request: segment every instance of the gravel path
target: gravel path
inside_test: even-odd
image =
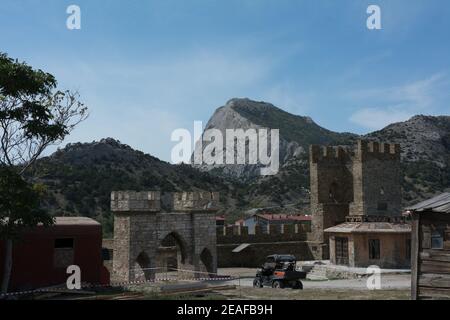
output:
[[[355,289],[362,290],[367,289],[367,278],[360,278],[358,279],[343,279],[319,281],[302,280],[305,289],[309,288],[314,289]],[[399,274],[395,275],[381,275],[381,289],[385,290],[400,289],[405,290],[410,289],[411,283],[411,276],[407,274]],[[256,273],[256,269],[238,268],[225,268],[219,270],[219,274],[224,274],[236,276],[240,276],[241,277],[240,281],[236,280],[228,282],[245,287],[253,287],[253,278]]]

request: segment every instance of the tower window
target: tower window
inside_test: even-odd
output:
[[[385,192],[383,187],[381,187],[380,190],[380,195],[383,195],[381,196],[385,195]]]
[[[378,239],[370,239],[369,242],[369,259],[376,260],[380,259],[380,240]]]
[[[335,180],[330,186],[329,191],[329,197],[331,201],[337,203],[339,202],[337,198],[336,200],[337,196],[338,185]]]
[[[386,211],[388,207],[387,203],[385,202],[378,202],[377,209],[380,211]]]

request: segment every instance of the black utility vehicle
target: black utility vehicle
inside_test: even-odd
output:
[[[284,288],[303,289],[303,285],[300,279],[304,279],[306,276],[306,272],[296,270],[296,258],[292,255],[271,255],[267,257],[265,262],[257,273],[252,286],[261,288],[264,286],[270,286],[274,288]]]

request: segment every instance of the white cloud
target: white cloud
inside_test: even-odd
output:
[[[448,87],[449,83],[446,77],[442,72],[421,80],[401,86],[397,86],[385,88],[379,88],[359,91],[350,93],[347,97],[359,104],[364,104],[367,106],[355,111],[349,118],[350,122],[354,123],[366,129],[380,129],[393,122],[405,121],[414,115],[420,113],[428,113],[447,95],[449,91]],[[365,102],[359,102],[360,100]]]
[[[313,101],[316,95],[312,92],[303,92],[297,87],[291,84],[287,83],[282,83],[284,84],[275,85],[264,91],[261,97],[257,97],[258,100],[263,100],[269,102],[282,109],[289,112],[300,115],[307,113],[313,104]]]
[[[274,63],[269,57],[256,57],[224,50],[193,50],[195,51],[177,53],[169,56],[148,57],[143,61],[131,61],[127,63],[114,63],[114,61],[91,63],[82,61],[74,62],[69,66],[58,68],[56,64],[52,64],[53,73],[60,79],[63,87],[70,87],[73,82],[89,107],[91,114],[88,120],[75,130],[65,143],[71,141],[89,141],[106,137],[113,137],[136,148],[165,160],[170,159],[170,150],[174,144],[170,139],[171,131],[181,127],[192,130],[193,120],[202,120],[206,122],[214,110],[229,99],[238,96],[246,96],[253,88],[257,88],[268,76]]]
[[[377,130],[382,128],[392,123],[397,122],[404,121],[408,119],[415,114],[409,113],[400,109],[392,108],[382,109],[384,108],[364,108],[357,111],[350,116],[350,121],[363,127],[369,129],[373,130]]]

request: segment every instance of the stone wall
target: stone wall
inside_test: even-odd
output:
[[[144,192],[124,191],[119,191],[111,193],[111,209],[114,214],[114,245],[113,276],[116,281],[138,281],[151,279],[158,270],[164,266],[157,265],[161,263],[160,250],[162,243],[169,237],[173,238],[178,250],[178,268],[182,269],[200,271],[206,270],[212,273],[216,272],[217,266],[215,212],[215,208],[218,197],[217,193],[194,192],[176,193],[172,195],[173,203],[171,207],[173,212],[161,212],[160,193],[155,191]]]
[[[271,225],[267,230],[263,230],[258,225],[255,229],[255,234],[248,234],[248,228],[240,226],[226,227],[221,227],[217,228],[217,254],[219,267],[259,267],[264,261],[266,256],[274,254],[292,254],[299,260],[311,260],[321,258],[322,254],[322,248],[314,243],[307,241],[310,236],[310,227],[302,224],[296,225],[283,225],[279,226]],[[249,245],[238,253],[232,251],[244,243]]]
[[[311,250],[310,243],[306,241],[295,241],[291,242],[281,242],[259,243],[253,243],[243,251],[238,253],[231,252],[236,248],[238,244],[217,244],[218,260],[218,267],[245,267],[256,268],[261,266],[268,255],[277,254],[292,254],[299,260],[313,260],[314,256]]]
[[[291,254],[296,256],[298,260],[307,260],[320,259],[328,250],[327,246],[308,241],[311,235],[309,226],[303,224],[270,226],[266,231],[258,226],[255,230],[255,234],[248,234],[248,227],[239,226],[225,227],[213,227],[214,216],[207,214],[196,214],[194,219],[201,220],[193,223],[197,226],[194,232],[198,234],[193,236],[197,242],[193,261],[185,261],[185,265],[178,267],[191,270],[195,264],[199,265],[200,271],[212,272],[202,264],[197,261],[206,247],[211,253],[213,258],[213,265],[220,267],[259,267],[264,260],[266,256],[273,254]],[[174,256],[173,248],[164,248],[164,257],[161,253],[160,247],[154,266],[166,266],[163,260]],[[165,221],[166,226],[160,238],[169,231],[176,228],[180,230],[175,224],[178,217],[171,213]],[[104,239],[104,247],[113,252],[114,241],[110,239]],[[243,243],[251,245],[239,253],[231,252]],[[190,238],[181,231],[180,233],[185,239]],[[179,220],[179,223],[188,225],[187,221]],[[214,238],[209,236],[214,233]],[[123,243],[120,239],[117,243]],[[118,252],[124,251],[119,248]]]
[[[326,243],[328,239],[324,233],[325,229],[345,221],[345,216],[348,215],[348,206],[353,200],[352,152],[341,147],[327,147],[312,145],[310,148],[310,181],[312,224],[312,236],[310,240],[320,243]]]
[[[354,202],[350,204],[350,215],[382,215],[393,216],[401,214],[400,153],[400,146],[396,144],[379,143],[375,142],[358,141],[353,167],[353,178]]]
[[[217,207],[219,202],[219,194],[216,192],[177,192],[173,194],[173,211],[180,211],[184,212],[189,211],[189,212],[196,211],[202,212],[209,211],[217,211]]]
[[[346,149],[342,147],[328,147],[314,145],[310,146],[310,180],[312,227],[310,241],[314,241],[319,246],[328,244],[328,235],[324,233],[324,230],[344,222],[347,215],[358,216],[364,215],[381,216],[397,216],[401,214],[400,158],[400,146],[396,144],[381,143],[359,140],[354,150]],[[328,254],[324,252],[323,259],[327,258]]]
[[[259,226],[255,226],[255,234],[248,234],[248,227],[244,226],[218,227],[217,230],[217,244],[243,243],[256,243],[273,242],[280,241],[278,242],[293,241],[306,241],[308,238],[308,234],[311,228],[307,225],[301,224],[293,224],[285,225],[269,225],[268,229],[264,230]]]
[[[311,204],[312,224],[311,228],[311,232],[309,240],[318,242],[319,243],[328,243],[328,236],[323,231],[328,228],[336,225],[345,221],[346,216],[348,215],[349,209],[349,205],[345,203],[317,203]]]
[[[394,269],[401,268],[407,269],[411,267],[410,245],[411,237],[410,233],[374,233],[348,234],[341,234],[337,233],[330,236],[330,249],[331,263],[336,265],[335,242],[335,237],[346,237],[348,240],[348,258],[350,267],[367,267],[373,265],[379,266],[381,268],[390,268]],[[369,259],[369,239],[376,239],[380,241],[380,259],[373,260]]]
[[[349,203],[353,201],[353,189],[352,166],[352,160],[353,152],[340,147],[328,147],[313,145],[310,148],[310,167],[311,183],[310,187],[311,193],[311,203]]]

